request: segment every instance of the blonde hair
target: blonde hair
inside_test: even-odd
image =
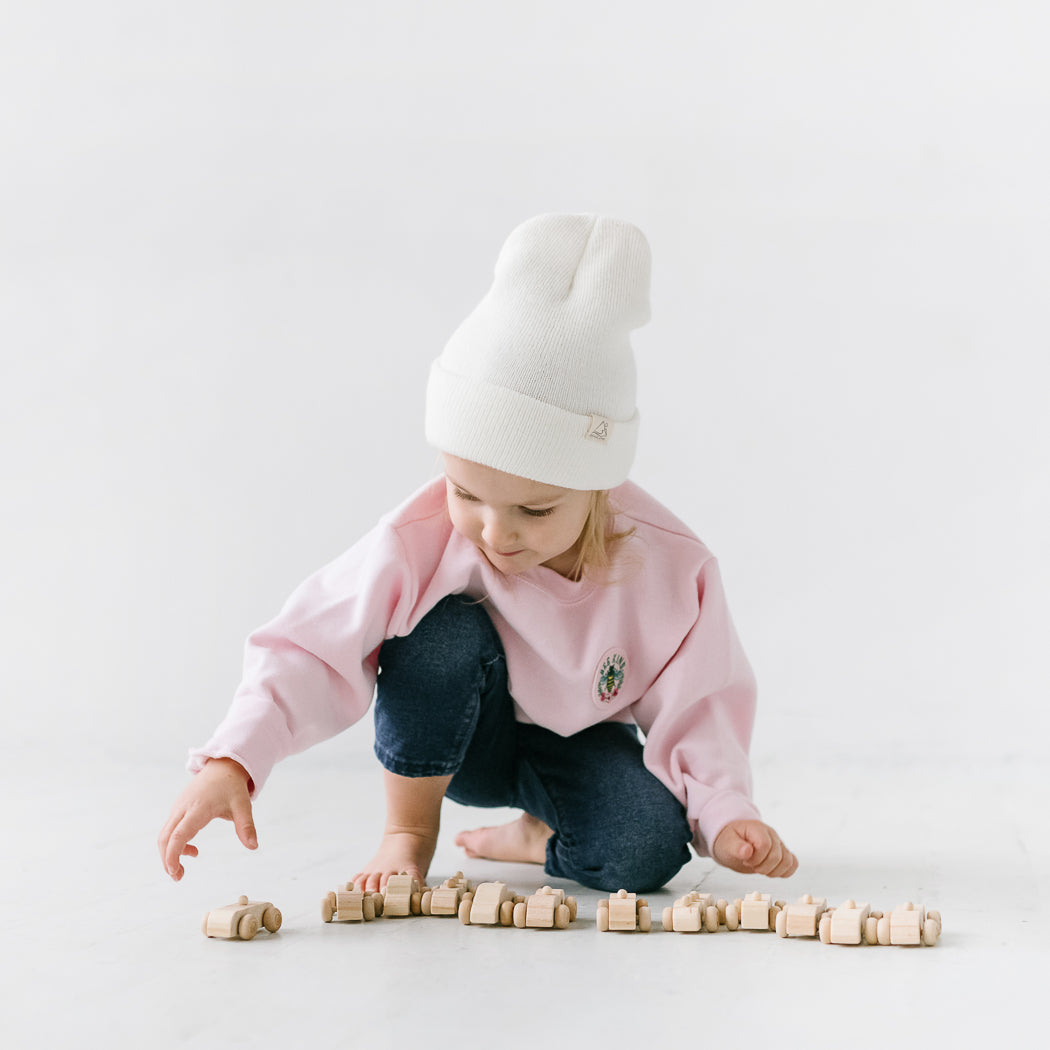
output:
[[[607,489],[591,492],[590,507],[578,540],[579,550],[570,575],[571,579],[579,580],[585,577],[604,577],[610,567],[621,544],[635,533],[634,527],[619,531],[615,530],[616,511],[611,504]]]

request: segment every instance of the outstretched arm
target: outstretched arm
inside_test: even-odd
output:
[[[177,882],[186,874],[180,857],[198,855],[198,848],[190,843],[193,837],[215,818],[232,820],[239,840],[249,849],[256,849],[258,845],[249,792],[250,775],[238,762],[227,758],[210,759],[187,786],[176,801],[158,839],[158,848],[166,871]]]
[[[712,849],[712,855],[718,863],[735,871],[747,874],[760,874],[772,877],[788,877],[796,871],[798,864],[796,857],[784,844],[774,829],[758,820],[739,820],[728,823],[717,836]]]

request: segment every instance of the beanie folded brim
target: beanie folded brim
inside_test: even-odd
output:
[[[612,420],[596,415],[580,415],[480,379],[461,376],[446,370],[439,359],[431,367],[427,389],[426,440],[441,451],[514,475],[557,486],[580,490],[603,490],[616,487],[626,480],[635,455],[639,413],[626,420]]]

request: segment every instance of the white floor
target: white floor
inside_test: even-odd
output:
[[[82,768],[57,754],[16,756],[4,771],[4,949],[0,955],[7,1047],[323,1047],[656,1046],[686,1039],[729,1046],[1035,1045],[1029,1032],[1045,1018],[1048,864],[1046,764],[1017,762],[982,769],[979,781],[964,764],[899,768],[764,766],[759,773],[768,815],[803,860],[799,873],[774,891],[787,900],[810,891],[837,903],[854,896],[886,909],[910,898],[941,910],[945,932],[936,948],[843,948],[755,933],[679,934],[598,934],[593,921],[598,894],[570,886],[580,901],[580,920],[566,932],[464,927],[452,919],[381,920],[362,926],[324,925],[318,912],[321,895],[346,879],[373,843],[382,820],[375,771],[360,760],[349,769],[305,756],[280,766],[256,810],[262,848],[252,855],[237,845],[228,825],[209,829],[182,885],[171,884],[161,871],[153,840],[183,775],[118,761]],[[199,932],[202,914],[243,894],[276,902],[285,919],[278,935],[260,934],[250,943],[207,940]],[[462,868],[475,882],[499,877],[526,893],[547,881],[538,868],[465,861],[450,843],[453,830],[491,817],[449,806],[431,882]],[[695,859],[665,891],[651,896],[653,914],[694,885],[728,898],[765,886]]]

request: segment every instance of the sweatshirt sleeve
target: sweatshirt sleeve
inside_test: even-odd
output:
[[[197,773],[209,758],[230,757],[239,762],[251,776],[253,797],[260,790],[276,762],[339,733],[361,718],[371,704],[376,678],[378,648],[387,637],[398,633],[414,604],[418,587],[396,531],[381,524],[335,561],[298,586],[276,618],[252,634],[246,644],[243,677],[227,715],[205,746],[190,752],[188,768]]]
[[[756,702],[756,682],[732,623],[716,561],[710,557],[702,564],[697,581],[698,614],[680,647],[642,699],[633,706],[633,716],[646,737],[644,753],[646,766],[684,803],[694,835],[693,844],[700,856],[708,856],[717,834],[733,819],[758,819],[758,811],[751,800],[752,786],[748,755]]]

